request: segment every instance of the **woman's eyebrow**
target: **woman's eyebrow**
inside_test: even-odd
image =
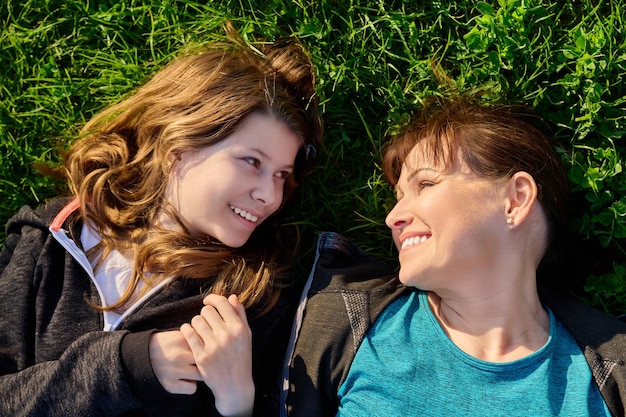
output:
[[[439,173],[439,171],[435,169],[426,167],[421,167],[423,168],[418,168],[413,171],[409,174],[407,178],[407,182],[409,182],[416,176],[420,173],[424,171],[429,171],[435,173]]]

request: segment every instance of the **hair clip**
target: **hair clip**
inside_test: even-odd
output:
[[[316,149],[312,144],[308,144],[306,147],[305,159],[307,160],[316,158]]]

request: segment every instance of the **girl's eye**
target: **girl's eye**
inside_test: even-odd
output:
[[[291,172],[287,171],[281,171],[275,174],[278,178],[283,179],[284,179],[288,178],[291,174]]]
[[[259,168],[260,166],[260,160],[256,158],[252,157],[244,157],[243,160],[256,168]]]
[[[261,169],[261,162],[258,158],[254,157],[242,157],[241,159],[258,170]],[[289,177],[292,173],[291,171],[279,171],[274,174],[274,176],[282,180],[283,180]]]

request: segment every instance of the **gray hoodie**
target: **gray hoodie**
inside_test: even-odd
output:
[[[316,259],[301,298],[283,370],[283,385],[280,404],[280,416],[285,417],[334,417],[338,407],[337,391],[345,379],[360,344],[380,313],[398,296],[412,290],[401,285],[392,266],[368,256],[346,238],[335,233],[323,233],[318,240]],[[568,329],[580,347],[589,365],[596,383],[613,416],[625,416],[626,398],[626,324],[615,318],[587,306],[558,292],[542,289],[539,296]]]
[[[62,213],[59,231],[49,226],[68,203],[69,199],[56,199],[35,211],[25,206],[7,223],[7,239],[0,255],[0,416],[194,416],[217,416],[212,395],[207,386],[199,382],[195,395],[170,395],[163,389],[154,375],[149,358],[149,339],[152,332],[177,329],[201,311],[203,294],[211,279],[184,280],[179,279],[159,288],[114,326],[105,326],[103,313],[92,308],[88,302],[100,305],[100,295],[81,253],[80,232],[82,225],[73,211]],[[292,310],[291,304],[284,298],[273,311],[257,319],[250,319],[253,336],[253,373],[257,387],[256,415],[264,415],[268,398],[275,398],[277,373],[287,339]]]

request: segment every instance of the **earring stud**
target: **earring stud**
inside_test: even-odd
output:
[[[507,217],[506,222],[508,225],[512,225],[513,224],[513,220],[512,218],[508,218]]]

